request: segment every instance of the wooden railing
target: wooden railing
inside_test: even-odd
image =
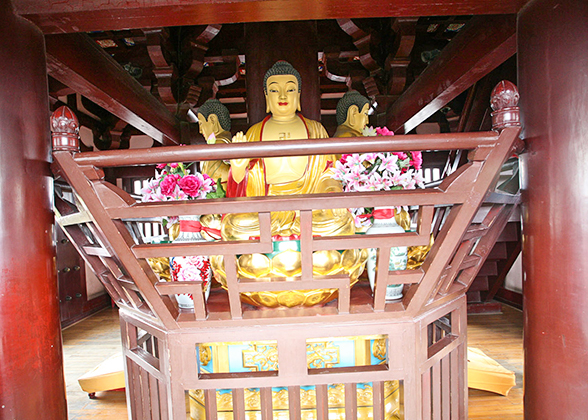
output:
[[[481,226],[468,231],[468,226],[485,198],[503,162],[509,156],[519,129],[509,127],[500,133],[453,134],[272,142],[202,146],[167,147],[155,149],[72,154],[64,151],[53,153],[59,172],[76,191],[78,212],[58,202],[59,223],[73,235],[74,227],[84,223],[98,243],[74,242],[82,245],[79,251],[84,254],[118,304],[134,308],[155,317],[168,328],[177,328],[179,324],[195,321],[247,318],[238,296],[241,292],[254,290],[331,288],[339,289],[338,309],[324,308],[313,313],[348,313],[353,305],[349,288],[343,278],[312,279],[312,267],[303,268],[302,277],[295,282],[252,283],[238,280],[232,264],[226,264],[228,288],[228,314],[218,305],[207,310],[199,294],[194,315],[180,312],[169,295],[196,291],[200,284],[160,283],[148,263],[146,258],[194,255],[223,255],[226,261],[234,261],[236,254],[271,253],[270,211],[300,210],[301,226],[309,225],[313,209],[330,208],[335,202],[340,208],[394,206],[418,207],[416,231],[402,234],[368,236],[362,235],[314,238],[310,232],[301,232],[302,261],[315,250],[379,248],[379,261],[386,261],[391,247],[428,245],[437,208],[437,224],[442,223],[430,253],[421,269],[392,272],[379,269],[372,302],[362,302],[354,311],[383,311],[414,316],[444,297],[464,293],[470,281],[460,271],[478,266],[479,256],[470,252],[474,244],[495,223],[500,223],[500,208],[511,206],[508,199],[491,213]],[[447,150],[457,148],[469,151],[469,162],[447,177],[436,188],[358,193],[339,193],[293,196],[232,198],[173,202],[137,203],[130,195],[104,180],[101,168],[119,165],[214,160],[239,157],[270,157],[286,155],[320,153],[324,154],[416,150]],[[227,242],[142,244],[129,232],[125,220],[179,215],[228,214],[231,210],[259,213],[261,236],[259,240]],[[385,304],[385,288],[387,284],[407,284],[408,288],[402,302]]]
[[[290,414],[300,415],[299,386],[316,384],[317,400],[326,398],[325,384],[345,383],[351,394],[367,372],[374,386],[374,415],[384,411],[383,395],[384,381],[403,380],[406,419],[419,413],[428,419],[442,396],[453,405],[451,418],[465,418],[465,293],[518,202],[519,197],[492,191],[503,162],[509,157],[518,138],[519,127],[506,127],[499,133],[493,132],[311,140],[172,147],[140,150],[74,153],[75,145],[54,151],[54,173],[72,187],[73,197],[56,197],[57,220],[121,310],[128,382],[132,388],[131,409],[134,418],[149,418],[143,400],[148,397],[162,418],[181,418],[185,389],[205,389],[208,418],[216,418],[215,389],[233,388],[234,407],[242,416],[243,388],[260,387],[266,409],[263,418],[271,418],[271,386],[288,386],[291,393]],[[410,150],[434,151],[463,150],[469,161],[450,174],[436,187],[412,190],[234,198],[168,202],[140,203],[124,191],[105,180],[103,168],[161,163],[321,154],[334,154]],[[261,233],[258,240],[145,244],[134,225],[143,220],[169,216],[241,213],[258,213]],[[257,282],[237,277],[236,256],[244,254],[273,252],[270,222],[271,212],[294,210],[300,212],[302,275],[295,278],[264,278]],[[335,328],[337,337],[384,333],[397,347],[403,358],[390,359],[386,365],[362,366],[317,371],[306,368],[306,340],[330,335]],[[414,231],[396,234],[313,237],[311,229],[313,209],[409,206],[414,217]],[[202,375],[192,354],[205,335],[207,341],[238,341],[275,339],[280,359],[279,372],[260,372]],[[148,263],[147,258],[191,255],[223,255],[225,265],[227,288],[215,288],[206,302],[199,282],[161,282]],[[338,250],[378,248],[377,270],[374,292],[363,280],[351,287],[348,275],[313,277],[312,252],[323,250]],[[318,307],[262,309],[243,304],[240,298],[243,292],[309,289],[338,289],[337,300]],[[400,246],[426,246],[433,235],[434,242],[423,264],[416,270],[388,271],[390,248]],[[404,297],[399,301],[385,302],[386,286],[392,284],[404,284]],[[179,309],[173,294],[190,293],[194,296],[195,310]],[[493,204],[481,223],[471,223],[485,199]],[[345,407],[350,419],[357,415],[352,397]],[[140,330],[148,331],[150,347],[144,347]],[[325,419],[326,407],[317,403],[317,410]],[[68,144],[61,133],[59,145]]]

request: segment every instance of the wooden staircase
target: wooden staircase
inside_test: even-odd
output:
[[[501,312],[502,300],[522,310],[522,298],[519,294],[503,288],[505,278],[513,266],[521,251],[522,245],[520,208],[518,206],[514,211],[487,257],[479,272],[467,293],[468,313],[494,313]],[[503,165],[496,190],[510,193],[515,195],[519,195],[518,166],[518,159],[513,157]],[[474,223],[479,222],[487,206],[483,205],[479,215],[474,219]]]

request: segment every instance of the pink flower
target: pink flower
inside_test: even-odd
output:
[[[195,175],[188,175],[179,179],[178,184],[181,189],[188,195],[192,197],[196,197],[199,195],[203,182]]]
[[[369,162],[370,163],[374,163],[378,158],[382,158],[383,155],[381,153],[377,153],[373,152],[375,153],[369,153],[361,155],[361,158],[365,161]]]
[[[179,186],[177,183],[172,194],[171,195],[171,199],[174,200],[186,200],[190,198]]]
[[[382,159],[379,167],[379,171],[383,173],[387,171],[388,172],[393,172],[398,171],[397,160],[398,162],[398,157],[394,154],[389,154],[387,153]]]
[[[206,198],[207,194],[215,190],[216,189],[216,185],[213,180],[209,176],[205,175],[204,174],[202,180],[202,184],[200,192],[200,198]]]
[[[386,127],[377,127],[376,130],[377,135],[384,136],[392,136],[395,134]]]
[[[412,158],[410,162],[411,165],[417,170],[421,169],[422,165],[422,153],[419,151],[413,151],[412,153],[411,151]]]
[[[380,174],[376,173],[372,173],[370,177],[366,179],[364,185],[362,186],[362,190],[365,191],[380,191],[385,189],[385,182],[383,178]]]
[[[166,195],[167,196],[172,196],[173,193],[180,177],[179,175],[168,175],[162,181],[160,186],[162,194]]]
[[[180,165],[177,163],[171,163],[170,166],[170,168],[174,169],[178,167]]]
[[[361,191],[362,185],[368,180],[367,176],[360,168],[361,167],[357,167],[352,168],[349,172],[344,175],[343,181],[344,187],[344,191],[348,192],[351,191]]]
[[[165,164],[161,163],[163,164],[159,164],[155,167],[158,169],[163,169],[165,168],[167,164]]]
[[[397,156],[399,160],[404,160],[408,158],[408,155],[404,152],[393,152],[393,154]]]
[[[357,154],[347,155],[347,159],[346,163],[350,168],[359,167],[363,168],[363,159],[362,155]]]

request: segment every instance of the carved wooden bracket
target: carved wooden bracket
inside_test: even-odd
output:
[[[176,103],[172,93],[172,86],[173,66],[168,63],[164,55],[162,44],[167,39],[169,35],[164,28],[144,29],[147,41],[147,49],[151,60],[153,64],[153,72],[157,80],[157,92],[162,102],[169,107]]]
[[[382,69],[371,55],[370,46],[373,40],[371,34],[364,31],[360,28],[350,19],[337,19],[337,22],[343,31],[352,37],[354,45],[358,48],[360,61],[365,68],[372,74],[381,72]]]
[[[419,18],[395,18],[391,25],[392,29],[395,33],[395,52],[390,54],[386,59],[385,68],[389,74],[387,92],[390,95],[400,95],[403,91],[406,84],[407,69],[411,59],[410,55],[414,46],[416,35],[416,25]]]
[[[206,26],[204,30],[194,39],[189,41],[191,52],[192,50],[192,61],[190,67],[186,73],[186,77],[190,79],[195,79],[203,71],[205,60],[205,54],[208,49],[207,45],[213,38],[217,36],[223,25],[217,24]]]
[[[79,152],[79,123],[77,118],[71,109],[66,106],[61,106],[55,111],[53,113],[50,119],[50,123],[52,134],[52,145],[54,151],[62,151]]]
[[[340,60],[340,55],[341,51],[339,46],[330,46],[325,48],[323,52],[324,64],[324,73],[326,78],[332,81],[345,84],[350,87],[350,77],[349,75],[350,67],[348,63],[342,63]]]

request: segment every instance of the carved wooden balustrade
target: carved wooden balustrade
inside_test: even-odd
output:
[[[465,419],[467,415],[466,347],[466,318],[465,293],[518,202],[518,197],[492,191],[503,162],[510,156],[520,129],[506,126],[500,133],[492,132],[312,140],[151,148],[142,150],[75,153],[61,132],[58,143],[66,147],[54,152],[53,171],[72,187],[72,198],[56,197],[57,220],[120,308],[129,405],[132,419],[186,419],[186,391],[201,390],[207,419],[225,418],[218,413],[217,390],[231,389],[233,419],[245,419],[247,391],[258,388],[258,419],[274,418],[272,388],[287,387],[289,419],[302,418],[301,387],[314,385],[315,418],[326,419],[329,415],[329,385],[344,384],[344,419],[358,419],[358,384],[370,382],[373,419],[393,418],[387,409],[385,384],[398,379],[400,385],[399,408],[394,415],[405,419],[438,418]],[[226,159],[409,150],[436,151],[465,150],[469,161],[447,177],[436,187],[416,190],[236,198],[167,202],[141,203],[104,179],[103,168],[110,167]],[[231,213],[258,212],[261,232],[259,240],[145,244],[136,227],[138,222],[173,215],[227,214]],[[271,253],[270,212],[288,210],[300,211],[302,270],[301,277],[251,280],[237,278],[236,257],[242,254]],[[415,211],[415,230],[401,234],[312,237],[312,209],[359,207],[408,206]],[[271,342],[278,359],[273,369],[247,372],[204,372],[199,357],[200,343]],[[146,259],[189,255],[223,255],[228,288],[214,288],[206,302],[199,282],[160,282]],[[386,341],[384,361],[355,366],[310,368],[306,349],[310,340],[378,336]],[[378,248],[376,283],[373,293],[364,280],[351,287],[348,276],[312,276],[312,251]],[[319,307],[269,309],[253,307],[241,302],[241,292],[323,289],[338,289],[338,299]],[[435,242],[420,269],[388,272],[390,247],[428,245],[432,234]],[[387,284],[404,284],[404,297],[399,301],[385,302]],[[195,310],[178,309],[174,294],[192,293]],[[481,222],[472,223],[482,203],[490,197],[493,203]]]

